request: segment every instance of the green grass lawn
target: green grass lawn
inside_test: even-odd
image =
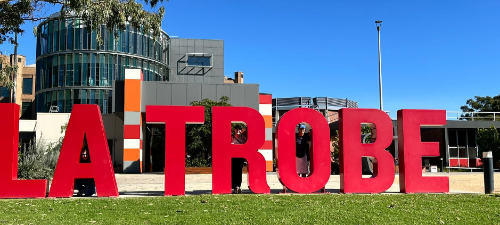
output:
[[[437,224],[457,223],[478,224],[500,224],[500,196],[478,195],[428,195],[420,194],[347,195],[343,194],[321,195],[206,195],[175,197],[107,198],[38,199],[26,200],[0,200],[0,224],[93,224],[157,224],[161,223],[206,224],[231,224],[272,224],[276,223],[295,224],[299,223],[312,224],[330,224],[334,223],[351,224],[381,224],[394,223],[403,224],[414,223]]]

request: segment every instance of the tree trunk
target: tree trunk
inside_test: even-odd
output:
[[[13,79],[14,85],[12,91],[13,95],[12,93],[11,103],[16,103],[16,96],[17,78],[17,70],[16,70],[13,75]],[[18,35],[16,31],[15,36],[15,41],[16,43],[14,49],[14,63],[12,63],[12,65],[17,66],[18,63],[16,62],[18,61],[17,56],[17,49],[18,45],[17,41],[18,41],[17,37]]]

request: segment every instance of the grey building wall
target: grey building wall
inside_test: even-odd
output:
[[[246,106],[258,110],[259,108],[259,84],[214,84],[192,83],[151,82],[142,82],[141,111],[145,112],[146,105],[172,105],[189,106],[192,101],[200,101],[203,99],[208,99],[218,101],[222,96],[226,96],[230,98],[230,104],[234,106]]]
[[[169,82],[186,83],[204,83],[219,84],[224,83],[224,44],[223,40],[190,39],[171,38],[170,47],[170,57],[169,59],[170,69]],[[187,53],[203,53],[212,57],[212,68],[191,67],[187,66]]]
[[[111,159],[113,163],[113,167],[115,172],[122,172],[123,156],[123,141],[124,143],[123,128],[124,124],[122,119],[120,119],[117,115],[113,114],[103,114],[102,117],[105,130],[108,141],[112,141],[112,148],[109,149],[112,157]]]
[[[229,103],[234,106],[243,106],[250,107],[258,111],[259,109],[259,84],[226,84],[184,83],[179,83],[147,81],[143,81],[141,90],[141,112],[145,115],[147,105],[168,105],[189,106],[191,102],[206,99],[217,101],[223,96],[229,97],[230,101]],[[147,144],[144,140],[142,148],[146,149]],[[146,134],[146,126],[143,126],[143,133]],[[143,150],[143,158],[146,158],[146,152]],[[146,124],[145,120],[146,116],[143,116],[143,124]],[[143,168],[145,168],[146,161],[143,161]],[[123,146],[120,150],[123,151]]]
[[[206,99],[217,101],[223,96],[229,97],[231,106],[244,106],[259,110],[259,84],[224,84],[224,42],[220,40],[184,39],[171,39],[169,56],[170,72],[168,81],[143,81],[141,89],[141,111],[145,120],[145,111],[147,105],[170,105],[189,106],[191,102]],[[115,81],[113,85],[113,115],[102,119],[106,120],[105,125],[106,130],[112,130],[108,136],[108,140],[112,139],[114,143],[113,154],[113,159],[115,172],[122,172],[123,156],[123,135],[124,81]],[[187,66],[188,55],[191,53],[201,53],[205,56],[211,56],[211,68],[203,67]],[[147,142],[143,142],[143,148],[144,150]],[[143,126],[143,133],[145,133],[146,126]],[[145,151],[143,151],[143,157],[145,157]]]
[[[447,120],[446,125],[440,126],[430,126],[420,127],[422,128],[430,129],[434,128],[442,130],[444,137],[444,143],[440,142],[440,157],[442,157],[444,161],[445,166],[449,166],[449,160],[450,156],[447,147],[450,143],[448,142],[450,141],[449,136],[449,132],[455,130],[476,130],[479,128],[488,128],[492,126],[492,125],[496,127],[500,127],[500,121],[469,121],[451,120]],[[397,119],[392,121],[393,126],[394,136],[398,136]],[[434,160],[435,163],[439,157],[437,157]],[[398,148],[398,146],[396,143],[396,152]],[[432,157],[427,157],[430,159]]]
[[[455,120],[446,120],[446,125],[440,126],[426,126],[423,128],[441,128],[454,129],[452,128],[461,129],[471,129],[486,128],[490,128],[492,125],[498,128],[500,127],[500,121],[490,121],[486,120],[480,121],[475,121]],[[392,123],[393,125],[394,135],[397,136],[397,120],[393,120]]]

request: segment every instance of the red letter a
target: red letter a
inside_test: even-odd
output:
[[[212,133],[213,137],[212,146],[212,168],[213,172],[212,189],[212,194],[222,194],[231,193],[231,158],[243,158],[248,161],[248,165],[249,186],[252,192],[257,193],[270,193],[270,189],[266,180],[266,164],[264,156],[257,150],[263,146],[265,138],[265,124],[262,115],[254,109],[245,107],[212,107]],[[242,144],[231,144],[231,126],[232,122],[244,122],[247,126],[248,138],[246,143]]]
[[[53,182],[50,190],[49,197],[69,197],[73,195],[75,179],[94,179],[98,197],[118,197],[118,192],[116,182],[107,144],[107,140],[104,129],[100,110],[97,105],[83,105],[75,104],[72,111],[54,176]],[[91,163],[79,163],[83,143],[84,135],[86,135]]]
[[[19,105],[15,104],[2,103],[0,106],[0,198],[44,198],[46,193],[46,180],[17,180],[18,164],[18,150],[19,128]]]

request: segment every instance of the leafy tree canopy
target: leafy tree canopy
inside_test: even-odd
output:
[[[9,90],[14,88],[14,83],[11,78],[11,76],[12,74],[17,72],[17,66],[12,66],[8,64],[6,64],[2,66],[2,69],[0,69],[0,85],[1,87],[5,87],[9,89]],[[0,58],[0,64],[4,63],[3,62],[3,59]]]
[[[498,161],[500,158],[500,139],[498,130],[492,125],[490,128],[479,128],[478,131],[478,135],[476,141],[479,148],[479,155],[482,159],[482,152],[491,151],[493,152],[493,155],[494,161]]]
[[[91,27],[97,34],[98,41],[101,43],[99,26],[90,26],[93,24],[105,24],[110,31],[114,28],[125,29],[128,21],[134,28],[143,27],[145,31],[149,30],[153,33],[154,37],[159,37],[161,30],[161,23],[165,11],[163,5],[155,12],[150,12],[143,9],[143,4],[139,3],[134,0],[0,0],[0,44],[9,41],[13,44],[17,44],[14,38],[14,33],[22,33],[25,31],[20,27],[27,21],[31,21],[35,22],[47,19],[48,15],[45,15],[47,8],[51,6],[56,7],[61,6],[60,17],[72,17],[74,16],[82,18],[83,22],[87,27]],[[142,0],[145,4],[155,8],[157,4],[164,0]]]
[[[205,120],[204,124],[198,125],[187,125],[186,132],[186,148],[187,154],[191,156],[191,160],[200,161],[206,162],[199,165],[191,165],[188,161],[186,165],[197,166],[209,166],[211,165],[210,161],[212,149],[212,110],[211,110],[213,106],[232,106],[229,103],[229,97],[225,96],[222,96],[219,101],[215,101],[208,99],[204,99],[201,101],[196,101],[190,102],[192,106],[205,106]]]
[[[472,115],[473,114],[469,112],[500,112],[500,95],[499,95],[491,97],[489,96],[483,97],[479,96],[475,96],[474,99],[470,99],[466,101],[466,105],[460,107],[463,112],[465,112],[466,113],[461,116],[464,117],[471,117]],[[478,115],[474,115],[474,117],[483,117],[481,118],[474,118],[476,120],[486,119],[491,120],[489,117],[493,117],[493,114],[482,114]],[[471,118],[465,118],[468,120],[473,119]]]

